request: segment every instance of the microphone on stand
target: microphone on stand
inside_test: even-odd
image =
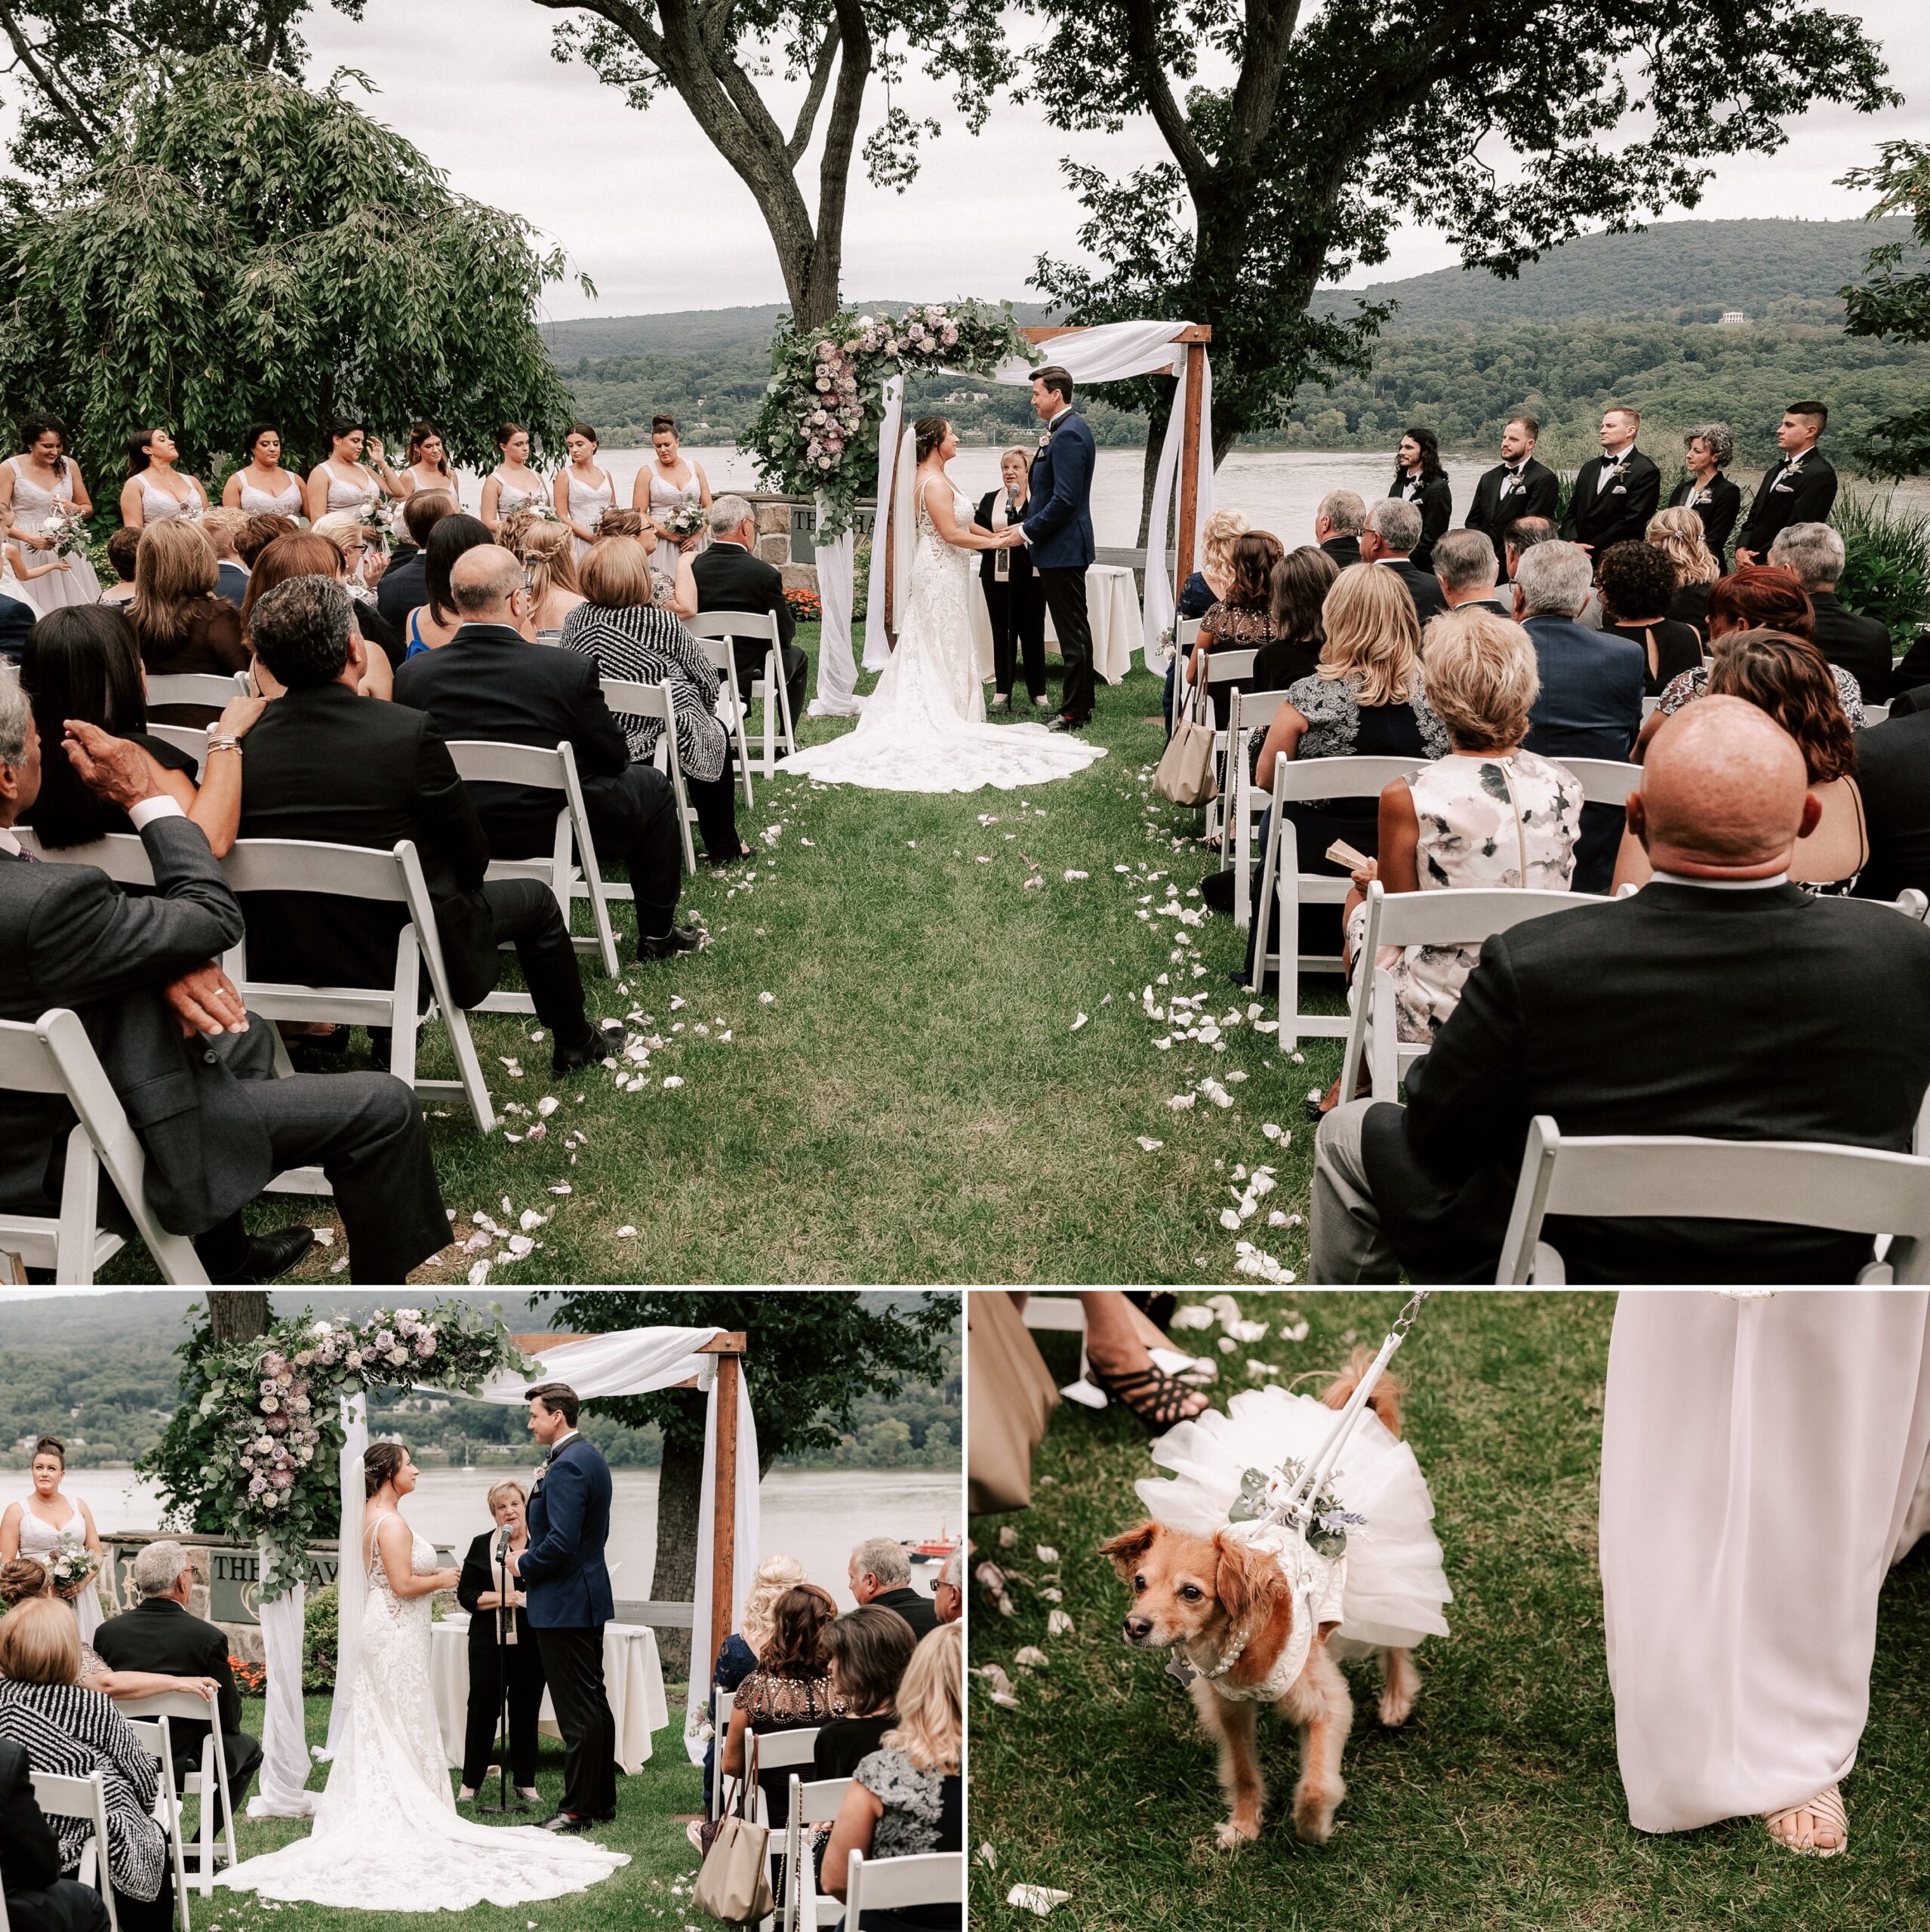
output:
[[[499,1627],[502,1631],[502,1642],[512,1647],[518,1642],[516,1622],[513,1608],[508,1602],[513,1580],[508,1568],[508,1555],[512,1537],[511,1527],[504,1524],[500,1534],[497,1552],[500,1584]]]

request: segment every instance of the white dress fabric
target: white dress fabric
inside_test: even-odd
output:
[[[1347,1533],[1340,1638],[1344,1643],[1411,1649],[1426,1636],[1449,1634],[1442,1607],[1452,1598],[1433,1526],[1433,1504],[1411,1446],[1392,1434],[1371,1410],[1363,1415],[1342,1452],[1329,1487],[1345,1509],[1367,1520]],[[1135,1489],[1155,1521],[1202,1537],[1227,1529],[1247,1469],[1276,1472],[1289,1457],[1302,1463],[1319,1451],[1334,1425],[1337,1414],[1314,1397],[1271,1387],[1236,1394],[1224,1414],[1214,1410],[1176,1425],[1152,1444],[1151,1459],[1175,1479],[1141,1478]]]
[[[1867,1712],[1880,1591],[1887,1571],[1930,1524],[1930,1294],[1845,1289],[1737,1300],[1704,1291],[1624,1293],[1616,1310],[1606,1389],[1601,1493],[1600,1558],[1620,1766],[1632,1825],[1649,1833],[1685,1830],[1804,1802],[1853,1767]]]
[[[371,1516],[363,1532],[369,1555],[350,1720],[343,1729],[309,1836],[217,1875],[217,1883],[273,1899],[349,1909],[402,1912],[463,1911],[484,1903],[509,1907],[583,1890],[629,1861],[584,1838],[560,1837],[531,1826],[497,1828],[462,1818],[456,1810],[430,1685],[431,1597],[398,1598],[390,1589],[375,1534],[386,1511]],[[433,1546],[418,1532],[412,1535],[411,1573],[420,1575],[439,1567]]]
[[[505,476],[500,468],[491,472],[500,487],[497,515],[500,521],[531,504],[547,501],[547,493],[540,483],[535,490],[528,490]]]
[[[1104,749],[1036,724],[994,725],[987,723],[983,685],[977,673],[970,608],[974,552],[953,546],[940,537],[920,495],[907,599],[896,647],[852,732],[785,758],[777,768],[827,783],[849,783],[865,788],[921,793],[972,792],[988,786],[1007,791],[1068,776],[1106,755]],[[961,525],[969,526],[972,512],[968,500],[953,491],[953,515]]]
[[[602,472],[602,485],[595,488],[581,481],[573,467],[566,472],[569,520],[594,529],[602,513],[615,506],[614,479],[607,470]],[[580,561],[591,547],[590,542],[578,536],[574,539],[575,557]]]
[[[23,1503],[22,1507],[20,1551],[22,1556],[46,1561],[57,1551],[63,1535],[69,1531],[78,1537],[85,1537],[85,1523],[77,1500],[67,1497],[73,1509],[67,1522],[58,1528],[50,1527]],[[72,1600],[77,1616],[82,1641],[88,1644],[104,1619],[94,1580],[91,1580]]]
[[[84,552],[68,558],[69,569],[47,571],[30,579],[19,578],[20,595],[43,614],[69,605],[90,605],[100,601],[101,589],[91,561]],[[72,502],[74,493],[71,475],[66,467],[51,491],[32,479],[18,457],[7,460],[14,476],[13,497],[15,530],[38,534],[45,528],[56,502]],[[30,552],[35,566],[46,560],[46,553],[36,551]],[[30,555],[23,546],[23,555]]]
[[[205,506],[199,489],[190,484],[189,494],[184,498],[155,485],[149,472],[140,473],[140,494],[144,528],[199,512]]]
[[[239,507],[249,515],[275,514],[299,518],[303,515],[304,494],[300,478],[291,475],[286,488],[278,494],[272,494],[251,484],[244,474],[239,493]]]
[[[327,505],[328,512],[359,509],[378,500],[381,494],[380,485],[359,466],[354,466],[350,472],[353,480],[343,480],[332,460],[324,464],[328,481]]]

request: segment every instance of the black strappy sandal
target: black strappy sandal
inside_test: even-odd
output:
[[[1109,1396],[1124,1405],[1152,1434],[1159,1434],[1200,1412],[1187,1408],[1192,1398],[1201,1393],[1154,1366],[1115,1377],[1088,1358],[1089,1376]]]

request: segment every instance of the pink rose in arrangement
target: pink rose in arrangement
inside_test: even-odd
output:
[[[415,1352],[418,1357],[426,1360],[433,1356],[436,1349],[436,1339],[432,1333],[426,1331],[418,1337],[415,1346]]]
[[[285,1435],[289,1428],[289,1421],[286,1415],[277,1413],[269,1415],[266,1419],[266,1426],[272,1435]]]
[[[272,1393],[262,1395],[260,1403],[260,1407],[264,1414],[272,1417],[279,1410],[280,1404],[279,1396]]]
[[[270,1480],[272,1484],[277,1490],[285,1490],[292,1487],[294,1479],[292,1471],[286,1467],[276,1469]]]

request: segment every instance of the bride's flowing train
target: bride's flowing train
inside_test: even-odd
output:
[[[583,1890],[629,1861],[583,1838],[562,1838],[533,1827],[494,1827],[462,1818],[456,1810],[430,1684],[431,1596],[399,1598],[389,1589],[379,1549],[371,1555],[352,1706],[309,1836],[217,1875],[217,1883],[277,1900],[362,1909],[405,1912],[467,1909],[482,1903],[509,1907]],[[411,1572],[420,1575],[438,1567],[434,1547],[418,1533],[413,1536]]]
[[[921,497],[908,598],[895,649],[854,730],[829,743],[792,754],[777,768],[825,782],[921,794],[973,791],[987,786],[1008,790],[1066,777],[1105,755],[1104,749],[1036,724],[995,725],[987,723],[983,687],[977,670],[969,611],[972,553],[948,544],[934,528]],[[954,491],[954,513],[961,525],[970,525],[972,506]]]

